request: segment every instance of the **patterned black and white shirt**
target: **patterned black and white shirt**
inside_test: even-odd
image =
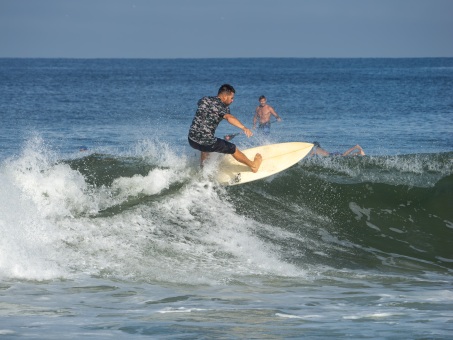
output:
[[[198,107],[190,128],[188,137],[195,142],[202,145],[211,145],[216,142],[216,138],[214,135],[217,127],[224,117],[224,115],[230,113],[229,107],[222,102],[219,97],[203,97],[198,102]]]

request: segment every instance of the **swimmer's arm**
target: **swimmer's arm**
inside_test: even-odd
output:
[[[281,121],[281,118],[275,111],[271,106],[270,109],[270,113],[279,121]]]

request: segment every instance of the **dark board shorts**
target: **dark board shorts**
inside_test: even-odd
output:
[[[234,154],[236,150],[236,148],[235,144],[226,141],[222,139],[218,138],[217,139],[215,143],[211,145],[202,145],[197,143],[189,138],[188,137],[189,144],[191,147],[197,150],[204,152],[214,152],[228,154]]]

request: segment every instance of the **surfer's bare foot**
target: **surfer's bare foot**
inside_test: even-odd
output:
[[[260,153],[256,154],[254,159],[253,164],[251,167],[252,172],[257,173],[262,162],[262,157]]]

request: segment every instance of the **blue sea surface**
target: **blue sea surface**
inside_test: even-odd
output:
[[[206,95],[216,95],[219,85],[230,82],[237,90],[236,99],[231,108],[233,114],[250,126],[259,95],[264,94],[284,120],[285,124],[275,124],[275,140],[318,140],[325,148],[341,150],[348,145],[359,143],[373,154],[397,154],[451,151],[453,143],[451,117],[453,106],[451,97],[453,67],[451,58],[432,59],[242,59],[134,60],[0,59],[1,93],[0,111],[4,117],[2,127],[2,155],[9,155],[19,152],[31,135],[38,134],[60,152],[72,152],[81,142],[91,148],[111,146],[121,148],[130,147],[139,139],[156,137],[180,147],[184,140],[199,98]],[[228,131],[236,132],[232,126],[221,126],[219,132]]]
[[[375,338],[390,339],[411,338],[450,339],[453,329],[453,176],[453,58],[397,59],[0,59],[0,337],[5,338],[59,339],[66,338],[210,338]],[[215,95],[223,83],[231,83],[237,91],[230,112],[250,129],[259,96],[265,95],[283,121],[272,122],[270,135],[236,136],[233,140],[241,150],[259,145],[292,141],[319,142],[325,150],[340,153],[357,144],[363,146],[365,157],[307,157],[284,172],[265,179],[233,187],[222,187],[214,180],[220,158],[213,155],[203,169],[199,168],[199,154],[187,145],[187,134],[200,97]],[[241,131],[224,121],[217,130],[218,137]]]

